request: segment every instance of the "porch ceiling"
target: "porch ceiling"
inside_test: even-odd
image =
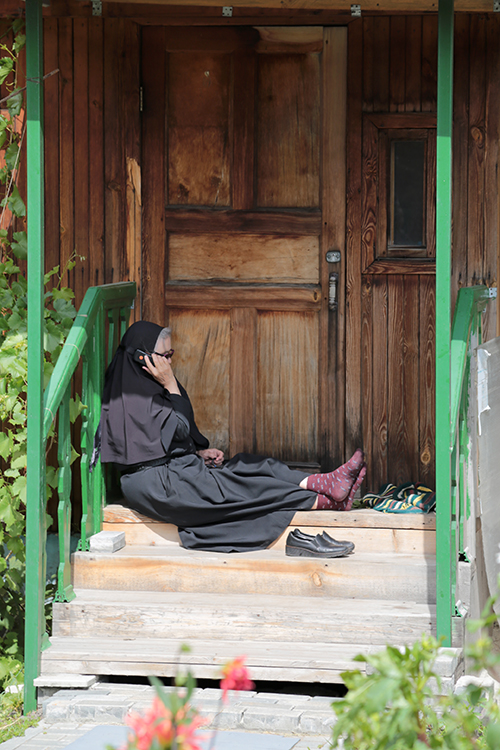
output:
[[[322,10],[350,12],[352,0],[229,0],[232,8],[258,9],[262,8],[277,9],[289,11],[306,9],[311,11]],[[361,0],[361,11],[404,12],[412,12],[416,13],[429,12],[438,12],[438,0]],[[462,12],[493,12],[493,0],[456,0],[454,6],[455,11]],[[103,0],[107,2],[139,5],[146,4],[151,5],[180,6],[179,0]],[[187,0],[181,6],[201,7],[222,7],[222,0],[198,0],[191,2]]]

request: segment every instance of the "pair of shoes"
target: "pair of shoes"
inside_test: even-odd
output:
[[[355,545],[351,542],[338,542],[330,537],[324,532],[315,536],[306,534],[298,529],[293,530],[287,537],[285,551],[287,556],[304,556],[309,557],[332,558],[346,556],[352,552]]]

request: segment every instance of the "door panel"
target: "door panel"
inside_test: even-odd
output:
[[[289,461],[291,456],[304,462],[316,462],[318,458],[318,437],[317,424],[319,395],[318,390],[318,315],[314,313],[296,312],[263,312],[258,315],[257,328],[258,349],[257,353],[256,452]],[[294,372],[293,378],[283,375]]]
[[[257,206],[262,207],[319,207],[320,171],[320,54],[275,55],[271,54],[258,56],[257,125]]]
[[[331,434],[342,435],[342,418],[333,426],[327,410],[332,391],[343,394],[337,347],[343,339],[336,330],[344,315],[328,311],[328,270],[324,253],[335,242],[335,249],[343,249],[345,186],[342,176],[334,188],[321,183],[321,175],[343,174],[346,158],[341,134],[345,132],[345,29],[314,30],[314,44],[296,28],[293,35],[262,29],[182,29],[177,36],[167,29],[143,29],[143,71],[145,107],[143,125],[143,168],[150,179],[144,186],[144,236],[146,271],[143,286],[143,318],[154,315],[172,324],[176,374],[190,392],[200,428],[216,446],[231,454],[241,451],[266,453],[288,461],[317,462],[338,453]],[[154,293],[163,279],[164,313]],[[334,344],[334,353],[327,353],[329,342]],[[331,196],[343,203],[331,206]]]
[[[231,202],[230,93],[231,55],[192,51],[171,53],[168,57],[168,100],[167,104],[168,166],[168,204],[173,205],[228,206]]]
[[[196,235],[196,241],[193,243],[193,234],[169,234],[169,281],[179,281],[228,280],[250,282],[266,282],[319,284],[319,244],[318,237],[312,236],[297,237],[290,235],[281,236],[260,234],[209,233]]]

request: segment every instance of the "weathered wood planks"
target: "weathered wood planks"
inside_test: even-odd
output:
[[[367,601],[351,599],[321,599],[321,607],[313,600],[296,596],[277,596],[234,594],[229,598],[221,594],[195,594],[177,593],[92,590],[76,589],[77,603],[55,603],[53,636],[75,637],[89,632],[94,638],[115,637],[119,632],[120,638],[177,639],[182,642],[194,642],[200,639],[200,622],[203,622],[203,639],[220,640],[275,641],[279,643],[322,643],[329,646],[339,643],[341,633],[344,644],[382,645],[386,643],[411,643],[424,632],[435,632],[435,605],[377,600]],[[311,617],[311,606],[315,613]]]
[[[286,117],[286,101],[266,105],[261,71],[270,68],[274,56],[283,55],[286,66],[314,79],[315,60],[328,56],[324,41],[337,28],[320,34],[321,24],[348,23],[347,189],[346,254],[340,290],[345,290],[345,342],[329,339],[341,370],[345,367],[346,407],[341,406],[337,433],[328,421],[328,409],[321,410],[322,435],[330,424],[330,441],[339,455],[362,444],[370,456],[368,489],[377,489],[383,481],[399,479],[390,472],[395,460],[399,477],[433,483],[433,267],[429,261],[381,259],[371,265],[371,275],[361,274],[362,224],[360,202],[370,176],[361,172],[362,113],[397,118],[411,114],[435,116],[436,104],[437,20],[435,14],[373,15],[353,20],[346,11],[307,8],[235,7],[232,19],[221,21],[220,8],[104,3],[103,18],[91,17],[89,6],[55,0],[45,18],[45,71],[60,70],[45,82],[46,188],[46,267],[65,263],[74,250],[85,258],[69,276],[79,303],[88,284],[142,277],[143,317],[165,322],[169,314],[163,303],[168,272],[168,233],[233,233],[320,238],[323,224],[312,182],[297,187],[284,184],[300,163],[309,172],[317,161],[317,137],[325,149],[325,128],[334,115],[334,107],[318,129],[316,104],[299,116],[316,133],[312,150],[293,164],[262,164],[254,133],[268,107]],[[458,4],[455,25],[453,289],[473,282],[496,284],[498,260],[497,162],[498,108],[498,18],[493,14],[465,15]],[[231,73],[224,73],[227,84],[242,95],[225,109],[228,141],[231,180],[220,184],[218,207],[225,189],[232,205],[208,216],[200,207],[166,208],[165,186],[168,182],[162,158],[169,127],[164,89],[170,73],[167,46],[181,59],[197,28],[199,58],[218,63],[212,46],[223,43],[225,25],[233,31],[220,55],[233,54]],[[392,453],[401,420],[393,424],[386,411],[388,387],[405,361],[401,347],[390,365],[382,363],[380,344],[389,342],[385,319],[392,313],[378,308],[390,276],[404,276],[403,294],[410,274],[418,279],[419,325],[404,321],[405,339],[418,360],[419,410],[415,426],[409,392],[413,386],[403,385],[403,460]],[[256,295],[207,286],[194,293],[181,286],[166,289],[177,310],[189,297],[189,305],[200,310],[206,304],[225,310],[321,310],[321,289],[256,289]],[[311,207],[257,209],[259,189],[266,204],[300,194]],[[332,383],[320,363],[321,383],[336,404],[344,383]],[[271,166],[281,183],[275,196],[268,172]],[[139,111],[139,69],[145,94],[143,113]],[[496,332],[495,320],[486,319],[486,338]],[[296,91],[302,86],[302,102],[309,102],[312,95],[299,80]],[[273,161],[273,134],[265,147]],[[142,70],[139,58],[139,32],[144,56]],[[330,88],[322,75],[323,97]],[[331,189],[343,186],[341,174]],[[270,78],[281,81],[277,68]],[[325,323],[319,323],[323,343]]]
[[[282,550],[271,549],[234,555],[188,550],[171,546],[167,547],[136,546],[110,554],[74,553],[72,560],[73,585],[78,588],[121,590],[140,590],[206,593],[286,594],[299,596],[372,598],[435,603],[435,562],[433,557],[357,552],[349,557],[330,559],[295,558],[285,557]]]

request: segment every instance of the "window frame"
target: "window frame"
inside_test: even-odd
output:
[[[435,273],[435,177],[436,155],[436,116],[428,113],[395,113],[379,114],[369,113],[363,117],[363,184],[362,215],[362,243],[363,273]],[[390,227],[391,145],[392,140],[422,140],[426,141],[425,170],[426,198],[424,208],[424,246],[410,247],[390,247],[389,242]]]

